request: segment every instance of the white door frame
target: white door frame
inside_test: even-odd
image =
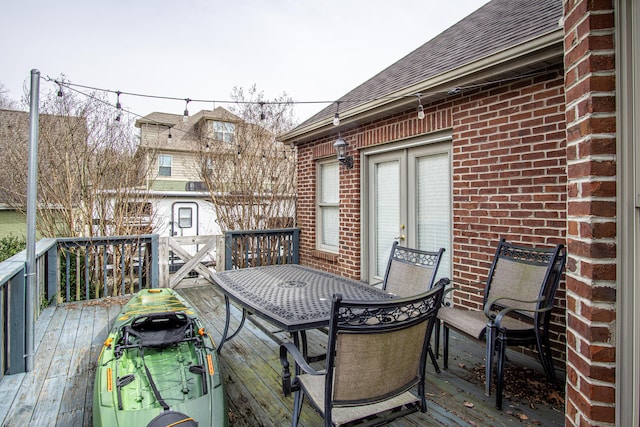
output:
[[[637,118],[640,113],[640,31],[640,6],[636,0],[617,0],[615,4],[616,28],[616,68],[617,176],[617,236],[616,359],[616,425],[625,426],[640,426],[640,307],[640,128]]]
[[[369,250],[368,246],[371,229],[371,225],[369,215],[370,193],[369,172],[369,158],[374,155],[385,153],[438,143],[452,140],[452,131],[444,131],[422,136],[403,140],[396,142],[368,148],[361,150],[360,155],[360,164],[363,165],[361,172],[361,205],[360,209],[361,225],[361,279],[364,281],[369,281]]]

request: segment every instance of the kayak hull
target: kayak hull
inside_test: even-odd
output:
[[[124,306],[106,340],[98,360],[94,387],[93,410],[93,426],[161,426],[165,422],[186,427],[191,422],[200,426],[228,426],[228,411],[225,391],[214,342],[190,306],[171,289],[141,290]]]

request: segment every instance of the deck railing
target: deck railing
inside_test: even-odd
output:
[[[33,331],[26,331],[26,315],[30,312],[34,314],[33,324],[39,315],[43,306],[50,302],[68,302],[136,292],[140,289],[158,287],[158,235],[153,235],[77,238],[41,239],[36,245],[36,289],[26,289],[26,250],[0,263],[0,319],[2,326],[0,344],[0,379],[6,374],[13,374],[26,371],[25,360],[27,337],[33,335]],[[27,292],[34,296],[32,311],[27,310]]]
[[[286,264],[299,264],[299,244],[300,228],[286,228],[284,229],[228,231],[225,234],[225,246],[224,269],[227,270],[265,265]]]
[[[60,261],[60,274],[59,301],[67,302],[100,298],[134,293],[144,288],[158,287],[158,235],[137,235],[133,236],[121,236],[82,238],[58,238],[58,254]]]

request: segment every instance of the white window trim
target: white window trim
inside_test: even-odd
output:
[[[331,159],[316,162],[316,192],[315,196],[316,214],[316,249],[321,251],[339,254],[339,246],[333,246],[322,244],[322,240],[321,237],[323,228],[321,211],[323,207],[334,207],[339,209],[339,200],[335,203],[323,203],[320,201],[321,183],[321,166],[335,163],[339,165],[337,159]],[[338,192],[340,187],[339,176],[338,178]],[[338,225],[338,231],[340,228]]]
[[[173,156],[168,154],[158,154],[158,175],[159,177],[168,178],[172,176],[173,172]],[[161,157],[165,157],[169,159],[170,163],[169,166],[168,166],[161,164],[160,159]],[[161,172],[161,168],[165,167],[163,168],[169,168],[169,174],[164,176]]]

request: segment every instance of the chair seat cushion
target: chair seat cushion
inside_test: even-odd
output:
[[[419,403],[419,399],[408,391],[391,399],[376,403],[357,406],[341,407],[334,407],[332,415],[332,421],[337,426],[345,424],[351,421],[357,420],[392,409],[408,405]],[[324,408],[325,376],[317,375],[302,374],[296,377],[312,402],[313,406],[319,409],[322,414]]]
[[[442,322],[455,329],[479,340],[484,339],[487,322],[488,321],[483,311],[462,309],[449,307],[441,307],[438,312],[438,317]],[[510,330],[527,330],[532,329],[532,324],[511,317],[505,316],[501,323],[501,327]]]

